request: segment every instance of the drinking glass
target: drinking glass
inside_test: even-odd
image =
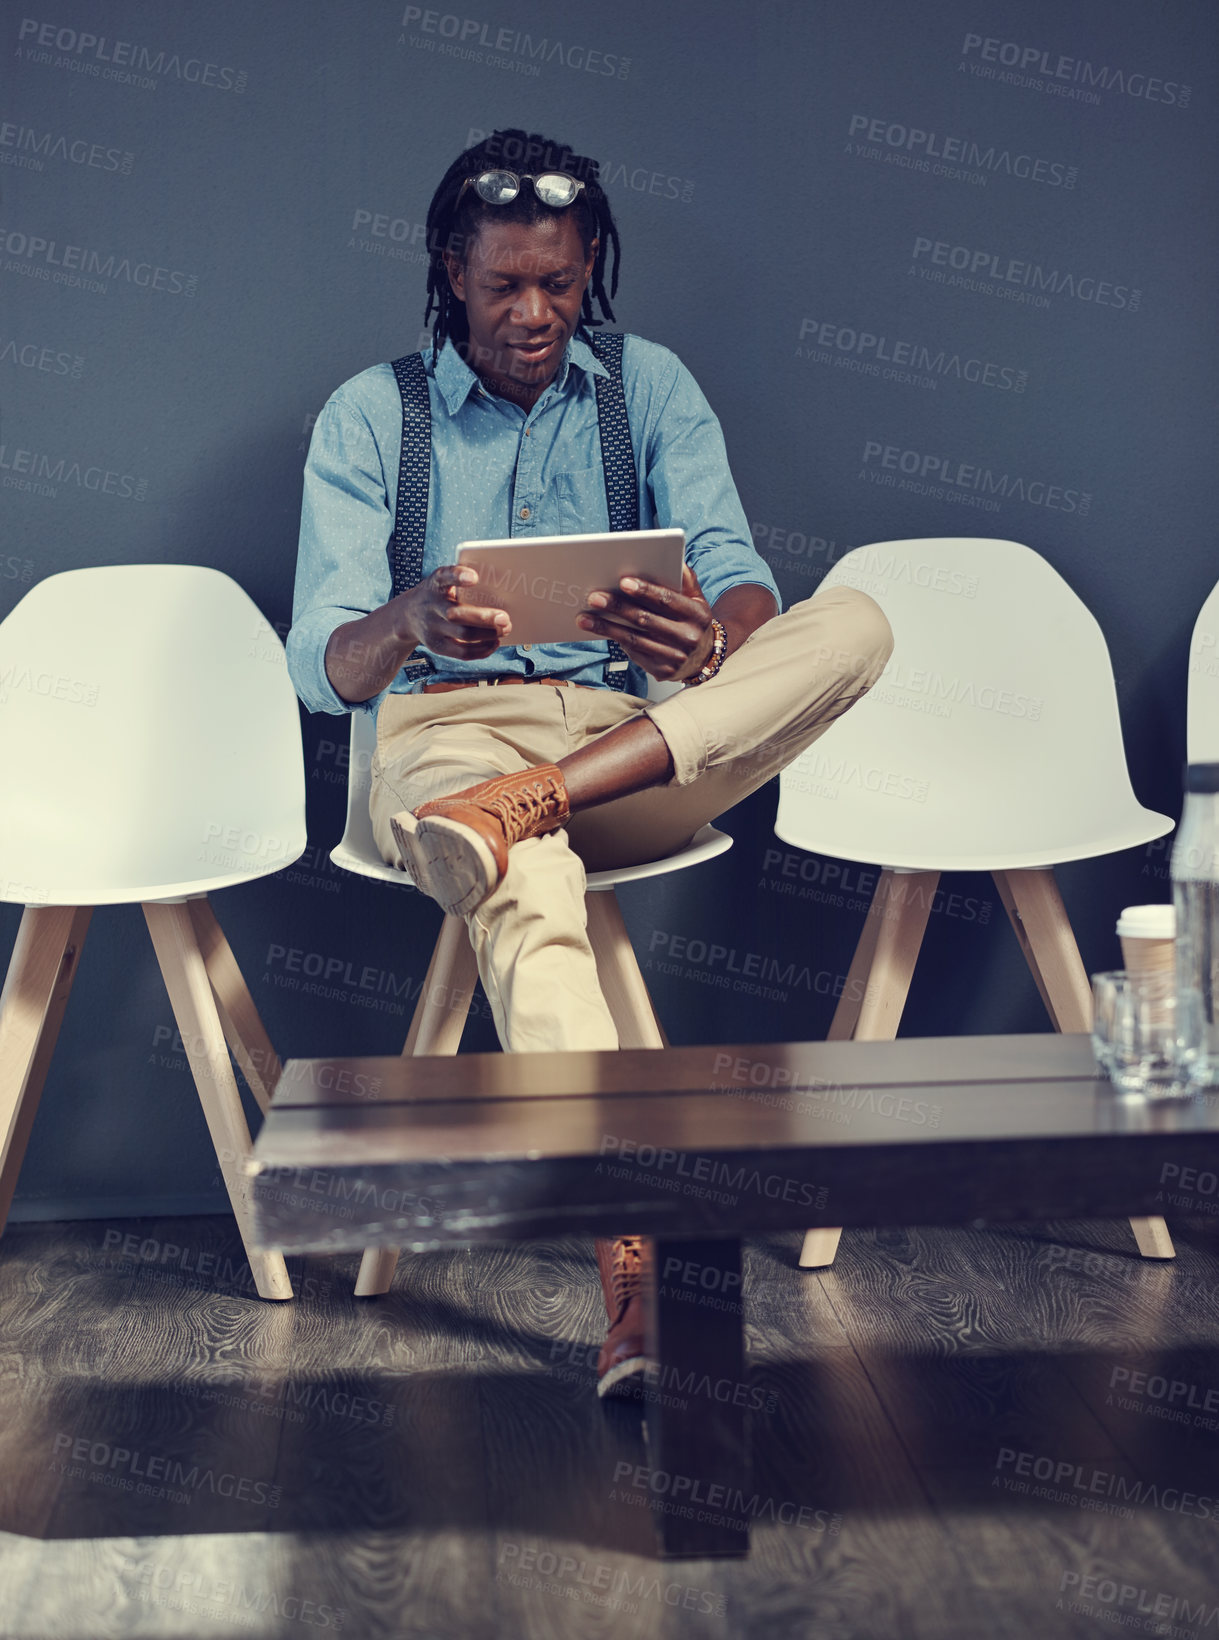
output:
[[[1187,1021],[1188,1002],[1180,1005],[1171,982],[1160,976],[1136,975],[1117,969],[1092,976],[1094,1004],[1092,1042],[1098,1065],[1119,1091],[1155,1100],[1191,1097],[1191,1092]]]

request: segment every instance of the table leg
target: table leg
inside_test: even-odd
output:
[[[649,1316],[649,1354],[658,1365],[648,1380],[645,1403],[652,1492],[662,1555],[669,1557],[744,1556],[749,1548],[747,1505],[749,1476],[743,1320],[741,1306],[741,1244],[739,1238],[658,1238],[655,1242],[655,1285]]]

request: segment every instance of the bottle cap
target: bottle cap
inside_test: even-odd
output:
[[[1185,788],[1187,792],[1212,794],[1219,793],[1219,762],[1187,764]]]
[[[1128,938],[1175,939],[1175,907],[1171,904],[1153,904],[1127,907],[1120,914],[1116,929],[1118,936]]]

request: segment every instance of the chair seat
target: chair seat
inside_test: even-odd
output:
[[[588,892],[610,890],[624,883],[667,874],[717,857],[732,846],[732,838],[709,824],[704,825],[684,849],[663,859],[588,874],[586,884]],[[330,858],[337,865],[355,874],[407,888],[414,886],[404,872],[388,865],[379,858],[353,848],[344,841],[331,850]]]
[[[404,871],[390,866],[378,857],[371,858],[341,843],[330,852],[331,861],[343,869],[366,878],[390,883],[400,888],[413,889],[414,885]]]
[[[659,860],[629,866],[588,873],[587,888],[593,892],[611,889],[626,883],[663,875],[712,859],[727,851],[732,845],[733,837],[719,831],[711,824],[706,824],[698,831],[685,848]]]
[[[877,684],[782,772],[776,832],[784,839],[833,857],[910,869],[1019,869],[1044,867],[1136,847],[1170,831],[1172,820],[1140,806],[1129,779],[1113,670],[1099,623],[1057,570],[1036,552],[1020,543],[988,538],[937,538],[877,543],[847,553],[827,575],[822,587],[852,586],[876,596],[893,629],[894,649]]]
[[[57,876],[42,875],[38,881],[26,881],[19,872],[0,876],[0,902],[40,906],[101,906],[169,902],[206,895],[214,891],[248,883],[284,870],[295,863],[303,849],[298,848],[282,857],[248,869],[235,869],[204,876],[177,879],[157,878],[137,879],[133,873],[127,881],[116,881],[114,872],[108,873],[105,882],[97,872]]]
[[[1037,839],[1032,847],[992,846],[973,851],[935,846],[934,839],[886,837],[883,848],[860,847],[855,839],[841,837],[839,827],[792,823],[781,807],[773,830],[784,843],[845,861],[907,871],[994,871],[1044,868],[1113,853],[1141,845],[1167,834],[1176,822],[1147,808],[1123,817],[1123,823],[1103,834],[1092,828],[1085,835],[1065,832]]]
[[[282,644],[252,600],[230,577],[207,567],[175,564],[105,565],[55,573],[31,588],[0,626],[0,899],[25,904],[112,905],[198,894],[267,876],[299,859],[307,843],[299,709]]]

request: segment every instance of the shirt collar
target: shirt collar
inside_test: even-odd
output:
[[[424,350],[425,367],[433,376],[450,416],[455,415],[479,384],[478,377],[462,357],[450,339],[446,339],[434,368],[431,363],[431,348]],[[575,366],[587,375],[608,377],[609,372],[593,353],[591,347],[577,335],[569,341],[553,385],[557,393],[565,391],[571,366]]]

